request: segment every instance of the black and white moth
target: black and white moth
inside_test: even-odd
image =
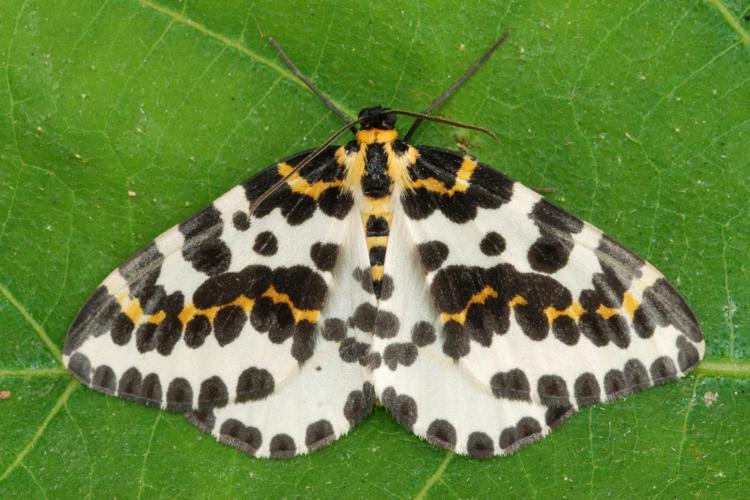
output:
[[[105,393],[187,414],[189,420],[218,439],[257,457],[293,457],[327,445],[362,421],[379,399],[402,426],[439,447],[481,458],[507,454],[542,437],[582,406],[613,400],[685,375],[703,358],[704,342],[697,320],[685,301],[654,267],[590,225],[473,157],[430,146],[415,146],[399,139],[393,110],[367,108],[348,126],[359,125],[353,140],[341,146],[330,145],[280,161],[225,194],[193,217],[164,233],[111,273],[79,312],[66,338],[63,361],[82,383]],[[477,69],[501,43],[502,39],[451,90]],[[427,113],[445,99],[447,92],[427,109]]]

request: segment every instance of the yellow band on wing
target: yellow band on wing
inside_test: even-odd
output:
[[[472,176],[478,165],[472,158],[465,157],[459,169],[456,173],[454,185],[450,189],[441,181],[432,177],[423,179],[417,179],[409,182],[406,187],[411,189],[422,188],[426,189],[431,192],[437,193],[443,195],[452,196],[458,192],[464,192],[468,190],[470,186],[470,181]]]
[[[232,306],[241,308],[246,314],[250,314],[257,300],[241,295],[228,303],[199,310],[194,304],[186,304],[177,316],[184,328],[196,316],[204,316],[212,323],[220,310]],[[122,311],[136,326],[142,323],[149,323],[157,325],[166,319],[167,315],[165,311],[161,310],[149,315],[145,314],[138,298],[129,298],[127,291],[116,297]],[[262,295],[262,297],[270,298],[274,304],[283,303],[289,307],[296,323],[304,320],[314,323],[318,321],[320,310],[308,310],[297,308],[288,295],[278,291],[271,285]]]
[[[286,183],[293,192],[306,195],[316,200],[318,200],[322,193],[326,190],[332,187],[339,187],[343,185],[343,181],[338,179],[333,181],[318,181],[311,183],[309,182],[297,172],[292,173],[295,168],[284,162],[278,164],[277,169],[279,174],[282,178],[288,176]]]

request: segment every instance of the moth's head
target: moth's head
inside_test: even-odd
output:
[[[374,107],[366,108],[359,112],[358,117],[360,120],[360,126],[361,130],[379,129],[382,130],[393,130],[396,122],[396,113],[389,112],[381,106]]]

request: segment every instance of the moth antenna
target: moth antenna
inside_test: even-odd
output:
[[[460,128],[463,128],[480,132],[486,134],[496,142],[500,142],[499,141],[495,133],[488,129],[479,126],[468,124],[450,119],[438,117],[421,113],[414,112],[403,110],[390,109],[385,112],[390,112],[403,115],[417,118],[416,123],[419,121],[431,121],[448,125]],[[406,135],[403,140],[408,141]]]
[[[353,123],[351,117],[348,116],[341,110],[314,85],[291,60],[277,42],[269,35],[268,40],[270,44],[288,67],[314,94],[322,100],[324,104],[346,123],[350,124]],[[351,129],[352,133],[356,133],[356,129],[352,126]]]
[[[424,110],[422,112],[423,115],[427,115],[446,101],[451,94],[461,85],[478,71],[492,56],[495,52],[506,40],[510,36],[511,30],[506,30],[500,37],[484,54],[477,62],[473,65],[447,89]],[[424,119],[426,118],[418,118],[410,127],[404,136],[403,140],[408,142]]]

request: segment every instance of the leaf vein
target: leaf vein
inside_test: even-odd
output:
[[[418,500],[424,499],[429,491],[434,485],[438,481],[442,479],[444,473],[450,462],[456,455],[452,452],[447,452],[444,458],[435,471],[426,481],[423,486],[414,498]]]
[[[750,47],[750,34],[746,31],[743,28],[731,12],[726,6],[722,0],[709,0],[709,3],[717,9],[729,26],[740,36],[740,38],[745,45]]]
[[[61,352],[59,348],[51,339],[44,329],[31,315],[25,306],[18,301],[8,289],[7,287],[0,283],[0,292],[12,306],[14,306],[16,309],[32,328],[43,343],[58,363],[61,363]]]
[[[140,4],[145,7],[156,11],[171,18],[177,22],[195,30],[208,37],[218,41],[236,50],[245,55],[254,61],[265,66],[278,73],[284,78],[294,83],[304,89],[311,92],[306,85],[294,76],[290,71],[276,63],[256,53],[240,42],[212,30],[206,26],[188,17],[168,8],[154,3],[148,0],[139,0]],[[339,102],[326,95],[327,98],[337,107],[346,114],[350,116],[355,116],[355,113]]]
[[[4,481],[20,465],[28,454],[44,433],[50,423],[69,399],[72,393],[79,387],[79,383],[75,380],[71,380],[66,387],[45,418],[35,432],[32,438],[22,450],[18,453],[13,461],[0,476],[0,482]]]

